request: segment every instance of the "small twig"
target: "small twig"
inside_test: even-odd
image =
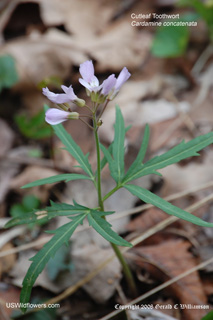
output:
[[[187,231],[178,229],[179,228],[170,228],[166,230],[167,233],[171,233],[172,234],[177,235],[188,240],[195,248],[198,248],[199,246],[199,242],[190,235]]]
[[[166,94],[167,94],[168,99],[173,102],[176,110],[179,115],[179,116],[182,121],[186,126],[189,131],[194,138],[195,134],[196,128],[194,123],[188,113],[184,113],[179,107],[179,102],[177,98],[175,96],[171,90],[168,90]]]
[[[159,223],[153,227],[149,229],[143,234],[132,240],[131,242],[133,245],[134,246],[138,244],[146,239],[152,235],[165,228],[169,225],[181,219],[175,216],[172,216],[168,218]],[[190,206],[185,209],[186,211],[191,212],[192,212],[203,206],[205,204],[213,200],[213,194],[211,194],[201,200]]]
[[[121,286],[119,285],[121,284],[117,284],[116,288],[119,296],[122,302],[122,304],[127,304],[127,299],[125,295]],[[131,318],[129,314],[128,310],[126,310],[126,318],[127,320],[131,320]]]
[[[26,231],[26,226],[24,225],[20,226],[16,226],[15,228],[5,231],[1,236],[0,241],[0,249],[7,243],[18,236],[19,236],[24,233],[25,229]]]
[[[118,294],[121,300],[124,304],[127,303],[127,299],[123,290],[121,286],[119,285],[121,284],[117,284],[116,287]]]
[[[94,131],[94,128],[88,123],[84,120],[80,118],[78,119],[81,121],[85,124],[91,129]]]
[[[103,107],[101,112],[99,116],[98,117],[97,123],[101,118],[101,117],[103,114],[110,100],[107,100],[104,106]]]
[[[89,118],[92,119],[94,118],[90,115],[86,114],[81,114],[78,116],[83,117]]]
[[[203,268],[213,262],[213,258],[211,258],[206,261],[186,271],[175,277],[170,280],[167,281],[153,289],[137,298],[127,303],[130,305],[136,304],[149,297],[176,282],[182,279],[190,274]],[[105,316],[98,320],[108,320],[122,312],[122,310],[116,310]]]
[[[10,320],[10,318],[6,313],[4,309],[0,307],[0,319],[3,320]],[[5,300],[4,302],[1,298],[0,300],[0,304],[3,305],[5,305]]]
[[[174,120],[160,136],[152,143],[151,147],[151,151],[154,151],[161,147],[167,140],[169,138],[170,138],[173,133],[182,123],[182,118],[181,120],[179,116],[178,118]]]
[[[83,107],[85,107],[92,113],[93,113],[92,109],[90,107],[90,105],[89,107],[86,103],[85,106]]]
[[[43,245],[49,241],[52,237],[52,236],[47,236],[43,238],[20,246],[6,251],[0,252],[0,258],[11,254],[18,253],[22,251],[24,251],[33,248],[37,246]]]
[[[5,6],[6,4],[5,9],[3,6],[3,11],[1,12],[0,19],[0,32],[2,33],[7,23],[10,18],[12,13],[16,7],[18,3],[18,1],[17,0],[13,1],[7,1],[9,0],[5,1]]]
[[[201,71],[210,57],[212,56],[213,52],[213,46],[211,42],[205,49],[197,60],[192,69],[191,72],[194,76],[194,77],[198,75]]]

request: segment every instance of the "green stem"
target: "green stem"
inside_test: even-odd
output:
[[[117,186],[102,199],[101,184],[101,166],[100,149],[100,145],[99,141],[98,130],[97,121],[95,113],[93,115],[93,119],[94,133],[96,145],[97,161],[97,186],[98,198],[98,202],[100,209],[100,211],[104,211],[104,200],[105,200],[116,191],[120,188],[121,188],[121,186]],[[137,295],[137,292],[135,283],[130,269],[121,252],[117,246],[113,243],[111,243],[111,245],[123,269],[124,274],[132,294],[135,296]]]
[[[137,290],[133,276],[131,271],[129,267],[124,258],[124,257],[119,249],[116,244],[112,243],[111,244],[111,245],[116,255],[122,266],[124,274],[132,294],[135,296],[137,296]]]
[[[121,188],[122,188],[122,185],[117,185],[117,186],[113,188],[110,192],[105,195],[102,200],[103,200],[103,202],[106,200],[113,194]]]
[[[94,132],[96,145],[97,161],[97,183],[98,199],[98,203],[101,211],[104,211],[104,207],[102,199],[101,184],[101,167],[100,150],[100,146],[98,132],[98,128],[97,124],[96,115],[94,115],[93,120]]]

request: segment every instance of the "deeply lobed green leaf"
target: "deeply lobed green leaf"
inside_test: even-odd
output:
[[[126,133],[124,121],[120,108],[117,105],[116,108],[116,121],[114,127],[115,131],[114,135],[114,139],[112,148],[112,152],[114,161],[115,168],[117,175],[117,180],[115,180],[119,183],[122,179],[124,175],[124,161],[125,147],[124,149],[125,131]]]
[[[111,141],[113,142],[109,145],[108,149],[106,148],[101,144],[100,145],[101,149],[104,154],[104,156],[101,161],[101,170],[103,170],[103,169],[107,163],[109,163],[111,168],[113,172],[113,178],[116,182],[118,180],[116,171],[117,172],[116,168],[115,163],[112,158],[113,147],[114,141]],[[125,129],[125,134],[131,127],[131,126],[127,126]]]
[[[49,242],[45,244],[43,248],[31,259],[32,263],[23,281],[23,286],[21,292],[20,298],[20,302],[24,304],[29,302],[30,297],[32,288],[37,278],[44,268],[49,260],[54,256],[57,251],[62,245],[64,243],[68,243],[71,236],[77,227],[78,225],[82,223],[87,214],[83,214],[72,218],[72,221],[66,224],[54,231],[55,234]],[[23,306],[22,311],[27,311]]]
[[[94,177],[91,166],[88,160],[88,155],[84,155],[84,154],[81,149],[67,132],[63,126],[62,124],[60,124],[52,126],[55,132],[58,137],[62,142],[65,146],[67,151],[77,160],[80,166],[86,173],[90,178],[92,180],[94,180]]]
[[[88,220],[90,225],[103,237],[110,242],[120,246],[125,246],[129,247],[133,246],[128,242],[122,238],[115,232],[111,229],[111,224],[109,223],[102,217],[101,216],[100,212],[96,211],[97,212],[91,212],[88,216]]]
[[[117,167],[116,167],[114,159],[113,159],[111,154],[110,153],[109,147],[108,149],[104,146],[101,144],[100,143],[100,147],[104,155],[104,159],[106,159],[106,161],[107,161],[109,165],[110,173],[112,177],[115,181],[118,181]]]
[[[110,156],[110,159],[108,155],[108,157],[105,156],[105,152],[104,155],[104,156],[101,161],[101,171],[102,171],[106,164],[110,161],[111,161],[112,158]],[[102,152],[104,148],[105,149],[109,152],[107,154],[111,156],[112,156],[113,141],[108,148],[107,150],[100,142],[101,151],[102,149]]]
[[[74,205],[72,205],[64,203],[55,203],[52,201],[50,201],[52,205],[45,208],[38,211],[39,210],[34,210],[31,212],[17,216],[9,221],[5,226],[5,228],[7,228],[12,227],[17,225],[28,224],[36,222],[46,222],[53,218],[57,217],[58,216],[72,216],[78,214],[87,214],[92,210],[88,208],[80,205],[75,202]]]
[[[124,184],[130,181],[141,177],[150,174],[160,174],[156,170],[163,168],[167,166],[178,162],[186,158],[199,155],[197,152],[209,145],[213,142],[213,132],[203,135],[197,137],[186,143],[183,141],[178,145],[173,148],[167,152],[159,156],[157,156],[148,161],[144,164],[139,165],[132,175],[129,175],[123,179],[122,183]]]
[[[124,120],[120,109],[117,105],[116,108],[116,121],[114,127],[115,132],[114,133],[114,139],[108,149],[106,148],[101,144],[100,145],[102,151],[104,155],[104,156],[101,162],[101,171],[107,162],[109,165],[110,172],[113,179],[119,184],[121,181],[124,175],[124,163],[125,147],[124,149],[125,133],[130,129],[129,125],[126,129],[125,127]]]
[[[149,203],[159,208],[169,214],[190,222],[194,223],[194,224],[205,227],[213,227],[213,223],[209,223],[197,217],[190,213],[175,206],[163,199],[154,194],[148,190],[138,186],[130,184],[123,186],[131,193],[139,198],[146,203]]]
[[[124,178],[126,180],[127,180],[132,176],[136,174],[137,174],[138,168],[139,167],[141,166],[147,151],[149,140],[150,132],[148,124],[146,124],[143,138],[142,143],[140,149],[136,158],[128,170]]]
[[[92,180],[92,178],[88,176],[81,174],[76,174],[72,173],[70,174],[61,174],[53,176],[46,178],[40,179],[33,182],[27,184],[21,187],[22,189],[27,188],[38,186],[46,184],[48,184],[65,181],[66,182],[76,180]]]

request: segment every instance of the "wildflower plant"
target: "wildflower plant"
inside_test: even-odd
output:
[[[70,221],[53,231],[47,231],[54,235],[31,260],[32,262],[24,279],[20,299],[23,304],[22,310],[26,312],[26,304],[30,299],[32,288],[37,278],[49,261],[63,244],[67,243],[75,230],[87,218],[89,225],[110,243],[123,268],[125,277],[132,292],[137,292],[130,269],[123,256],[118,246],[126,246],[131,247],[132,245],[118,235],[107,221],[107,216],[113,214],[104,210],[104,202],[119,189],[124,188],[145,202],[153,205],[170,214],[200,226],[213,227],[213,223],[209,223],[175,206],[151,192],[139,186],[134,185],[132,181],[146,175],[153,174],[161,175],[157,170],[178,162],[188,157],[197,156],[199,151],[213,142],[213,132],[198,137],[188,142],[182,142],[167,152],[144,162],[150,134],[148,125],[146,125],[141,146],[136,158],[129,168],[125,172],[125,135],[129,128],[125,124],[120,108],[116,105],[116,119],[114,129],[114,139],[108,149],[99,142],[99,128],[102,124],[101,117],[109,102],[115,98],[122,86],[129,78],[130,74],[127,68],[123,68],[118,77],[112,74],[101,84],[95,75],[92,61],[87,61],[80,65],[80,71],[81,77],[79,81],[85,88],[91,104],[87,105],[85,101],[76,96],[72,87],[61,86],[64,93],[53,93],[47,88],[43,88],[43,94],[51,101],[56,104],[56,108],[49,108],[46,112],[46,121],[53,127],[54,131],[72,157],[76,159],[80,167],[84,173],[80,174],[74,173],[61,174],[32,182],[21,188],[26,188],[63,181],[82,180],[90,180],[97,192],[98,203],[93,208],[89,208],[73,201],[73,205],[50,201],[50,205],[41,211],[33,210],[26,215],[16,216],[7,223],[6,227],[11,227],[16,225],[33,223],[37,221],[44,222],[58,216],[66,216]],[[81,149],[67,132],[61,123],[69,120],[79,120],[90,126],[93,131],[96,148],[97,160],[97,168],[95,173],[92,169],[87,155],[83,153]],[[101,186],[101,172],[107,163],[109,167],[111,176],[115,182],[115,187],[103,196]],[[73,103],[81,108],[87,108],[91,114],[87,115],[72,110]],[[86,115],[94,122],[91,127],[85,120]]]

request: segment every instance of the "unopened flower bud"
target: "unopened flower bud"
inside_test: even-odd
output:
[[[82,107],[86,106],[85,105],[85,100],[77,98],[74,102],[77,106]]]
[[[99,93],[92,91],[90,95],[92,101],[94,102],[98,102],[99,94]]]
[[[67,103],[65,104],[66,103],[62,104],[58,104],[58,108],[65,111],[68,111],[70,107]]]
[[[70,112],[67,118],[70,119],[75,120],[79,119],[79,113],[75,112]]]
[[[103,122],[100,118],[97,123],[97,126],[100,127],[103,123]]]

